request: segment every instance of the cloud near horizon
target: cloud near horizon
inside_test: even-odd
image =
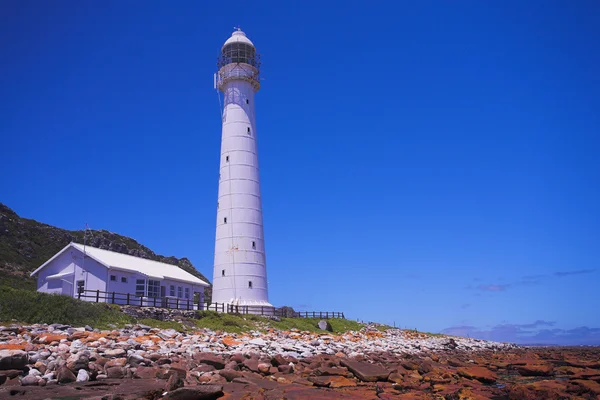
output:
[[[467,289],[475,289],[479,291],[492,292],[502,292],[508,289],[516,286],[531,285],[536,285],[541,283],[544,279],[551,278],[561,278],[576,275],[588,274],[596,272],[598,269],[580,269],[582,270],[566,271],[559,271],[555,272],[550,275],[545,274],[531,275],[524,276],[518,281],[510,283],[500,283],[480,284],[474,287],[470,285],[465,288]]]
[[[500,342],[508,342],[525,345],[529,344],[552,345],[600,345],[600,328],[592,328],[584,326],[566,330],[554,328],[549,329],[557,324],[553,321],[538,320],[530,324],[503,324],[497,325],[488,330],[468,325],[457,326],[444,329],[441,333],[451,335],[475,338]]]
[[[562,277],[574,275],[588,274],[596,271],[596,269],[581,269],[583,270],[569,271],[559,271],[554,273],[554,276],[558,277]]]

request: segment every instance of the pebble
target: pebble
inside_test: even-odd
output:
[[[88,372],[84,369],[80,369],[78,372],[76,380],[76,382],[87,382],[90,378]]]
[[[448,350],[450,344],[452,349],[463,350],[475,349],[496,350],[517,348],[511,344],[482,341],[475,339],[423,335],[415,332],[392,329],[382,332],[372,326],[338,335],[309,332],[295,329],[288,331],[270,330],[266,333],[258,331],[251,331],[243,335],[201,329],[191,333],[181,333],[171,329],[156,329],[143,325],[137,325],[118,330],[98,331],[89,327],[79,328],[56,324],[50,325],[37,324],[27,327],[0,327],[0,344],[9,343],[32,351],[26,352],[18,350],[0,350],[0,364],[23,370],[26,364],[30,365],[28,375],[22,378],[21,385],[42,385],[76,381],[81,382],[111,378],[130,377],[135,374],[137,368],[155,368],[161,370],[171,367],[173,357],[180,360],[191,359],[196,353],[210,353],[219,355],[240,357],[244,360],[255,356],[256,370],[267,376],[277,372],[277,368],[264,361],[278,355],[295,360],[321,355],[333,355],[352,358],[368,353],[384,352],[401,355]],[[210,371],[198,371],[197,376],[209,382],[224,378]],[[57,341],[37,340],[48,335],[64,337],[57,345]],[[295,368],[293,362],[290,368],[281,368],[288,373]],[[234,362],[226,365],[232,370],[237,367]],[[230,374],[229,380],[238,378]],[[223,343],[226,338],[229,344]]]

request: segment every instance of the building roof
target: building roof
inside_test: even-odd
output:
[[[175,265],[169,264],[115,252],[88,246],[85,246],[85,254],[96,261],[110,269],[117,269],[132,272],[138,272],[149,277],[160,279],[170,279],[187,282],[203,286],[210,286],[208,283],[196,277]],[[33,272],[30,274],[33,276],[59,255],[70,248],[74,248],[82,252],[84,251],[84,245],[72,242],[53,257]]]
[[[223,47],[231,43],[237,43],[235,42],[243,43],[247,44],[253,47],[254,47],[254,45],[251,40],[247,38],[245,33],[238,28],[239,29],[233,32],[231,37],[224,43]]]

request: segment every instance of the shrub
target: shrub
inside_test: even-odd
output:
[[[29,323],[58,323],[78,326],[89,325],[96,327],[105,327],[109,324],[124,324],[132,321],[130,317],[120,312],[118,306],[101,303],[91,303],[75,299],[68,296],[35,292],[27,290],[4,287],[0,287],[0,321],[7,321],[14,320]]]

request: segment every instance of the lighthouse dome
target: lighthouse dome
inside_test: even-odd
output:
[[[238,30],[234,31],[231,36],[222,47],[218,64],[219,68],[229,64],[248,64],[258,69],[260,65],[260,61],[254,45],[246,36],[246,34],[238,28]]]
[[[222,49],[231,44],[236,43],[241,43],[249,45],[253,47],[254,47],[254,45],[251,40],[247,38],[246,34],[238,28],[237,29],[237,30],[233,32],[231,37],[225,42],[222,48]]]

